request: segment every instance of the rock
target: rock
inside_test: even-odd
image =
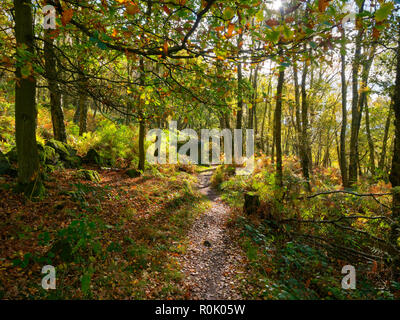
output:
[[[73,155],[69,155],[71,156],[67,156],[63,161],[66,168],[79,168],[81,164],[82,160],[79,156]]]
[[[9,161],[5,155],[0,151],[0,175],[7,174],[11,168],[10,162]]]
[[[129,168],[126,172],[127,175],[131,178],[135,178],[141,176],[141,172],[138,170],[134,168],[130,169]]]
[[[60,157],[58,153],[56,153],[55,149],[47,145],[45,146],[44,146],[42,151],[39,150],[39,154],[40,160],[41,162],[47,164],[51,164],[53,165],[57,163]]]
[[[60,141],[54,140],[56,139],[52,139],[46,142],[46,146],[49,146],[56,150],[54,151],[60,156],[61,160],[66,160],[67,157],[76,155],[76,150],[69,146],[67,144]]]
[[[244,201],[245,200],[243,209],[246,214],[248,215],[253,214],[257,212],[260,206],[260,200],[258,195],[255,195],[251,193],[245,193],[244,197]]]
[[[93,170],[82,169],[77,171],[77,175],[82,179],[87,180],[94,182],[100,182],[100,177],[97,171]]]
[[[106,162],[100,154],[95,149],[91,148],[83,158],[83,162],[91,164],[96,164],[100,166],[101,166],[107,163]]]

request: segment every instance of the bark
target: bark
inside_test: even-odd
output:
[[[145,169],[145,146],[144,144],[145,140],[145,133],[146,129],[145,125],[145,121],[142,110],[139,113],[139,160],[138,169],[142,171],[142,173]],[[144,85],[144,75],[145,77],[144,60],[142,56],[140,59],[140,66],[141,74],[140,81],[141,85]],[[139,108],[143,108],[143,102],[140,98],[139,105],[140,103]]]
[[[21,68],[18,64],[16,70],[15,103],[15,112],[16,140],[18,159],[18,179],[19,189],[24,192],[28,197],[39,195],[43,187],[41,183],[39,169],[39,161],[36,138],[36,128],[37,112],[35,99],[36,89],[36,79],[33,74],[27,77],[22,77]],[[33,40],[34,36],[33,25],[33,20],[30,0],[14,0],[15,18],[15,32],[17,48],[25,47],[25,50],[33,54],[33,49],[34,45]],[[17,59],[24,64],[32,63],[22,56],[17,55]]]
[[[298,79],[298,72],[297,67],[294,63],[293,68],[294,85],[295,93],[295,103],[296,119],[295,117],[296,132],[297,142],[296,140],[297,145],[296,148],[297,154],[300,159],[301,156],[301,151],[300,153],[301,145],[301,134],[302,130],[301,125],[300,104],[300,93]]]
[[[87,119],[88,105],[87,96],[85,92],[87,84],[86,78],[83,74],[81,77],[80,75],[80,83],[79,104],[79,135],[82,137],[83,133],[87,132]]]
[[[398,41],[398,45],[396,55],[397,60],[396,71],[395,89],[393,99],[393,109],[395,116],[394,124],[395,126],[395,131],[394,146],[391,171],[390,176],[390,181],[392,184],[393,190],[392,216],[391,217],[394,222],[391,227],[391,232],[390,239],[392,244],[399,248],[400,228],[400,152],[400,32],[399,30]],[[400,259],[399,255],[395,255],[393,263],[393,272],[396,279],[400,279]]]
[[[374,144],[371,133],[370,126],[369,111],[367,99],[365,101],[365,114],[366,128],[367,136],[369,151],[369,166],[372,176],[375,176],[375,153]]]
[[[345,40],[345,32],[343,28],[341,31],[342,36],[341,57],[341,87],[342,109],[342,119],[340,137],[340,144],[339,163],[341,172],[342,180],[342,184],[345,188],[349,187],[348,174],[347,164],[346,149],[346,139],[347,117],[347,87],[345,71],[346,71]]]
[[[359,130],[361,122],[362,108],[363,108],[366,95],[365,91],[363,91],[360,97],[358,91],[359,70],[361,59],[361,42],[363,34],[363,30],[361,27],[356,35],[355,46],[355,53],[352,68],[352,109],[351,134],[350,147],[349,180],[349,185],[352,186],[358,181],[358,144]],[[363,73],[362,78],[364,79],[366,74],[366,81],[362,85],[366,87],[366,82],[368,79],[369,69],[367,66],[368,62],[363,65]],[[364,1],[359,8],[359,13],[363,13]]]
[[[275,123],[274,128],[276,156],[276,185],[282,187],[283,185],[282,157],[281,132],[282,110],[282,96],[284,80],[284,70],[281,70],[279,73],[277,88],[276,100],[275,117]]]
[[[57,81],[56,58],[53,46],[54,39],[52,39],[49,30],[45,30],[45,37],[44,50],[45,64],[46,74],[50,96],[50,100],[51,114],[53,129],[54,138],[65,143],[67,139],[64,121],[64,117],[61,105],[61,94],[59,86]]]
[[[145,147],[144,143],[145,137],[145,124],[144,119],[141,119],[139,123],[139,160],[138,169],[142,171],[146,170],[145,169]]]
[[[301,128],[302,126],[301,143],[301,163],[302,167],[303,175],[307,183],[307,188],[310,189],[309,180],[310,177],[309,172],[310,161],[309,156],[310,151],[309,150],[308,125],[308,105],[306,89],[306,78],[308,70],[308,66],[305,60],[302,76],[301,89],[301,95],[302,99],[301,104],[301,115],[302,121]]]
[[[237,96],[237,110],[236,129],[241,129],[242,127],[243,104],[242,87],[242,66],[241,62],[238,62],[237,69],[237,81],[238,79],[237,88],[238,91]],[[242,32],[238,38],[238,48],[243,38]]]
[[[78,102],[75,103],[76,109],[74,114],[73,121],[75,124],[79,124],[80,114],[80,110],[79,99]]]
[[[389,131],[391,123],[392,111],[393,113],[392,104],[389,109],[389,112],[386,120],[384,132],[384,135],[382,143],[382,150],[378,165],[380,172],[384,172],[386,154],[388,138]]]

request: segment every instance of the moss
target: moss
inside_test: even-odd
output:
[[[104,165],[106,161],[101,156],[95,149],[91,148],[87,153],[83,159],[84,162],[91,164]]]
[[[78,170],[77,173],[78,177],[82,179],[87,180],[94,182],[100,182],[100,177],[97,171],[93,170],[92,170],[80,169],[82,170]]]
[[[13,163],[17,163],[18,157],[17,152],[17,148],[15,147],[13,147],[6,155],[10,162]]]
[[[45,188],[41,180],[38,179],[27,184],[18,183],[16,186],[15,190],[18,192],[24,193],[27,198],[35,200],[41,200],[45,196],[46,192]]]
[[[141,172],[138,170],[134,168],[130,169],[129,168],[126,172],[127,175],[131,178],[135,178],[141,176]]]
[[[81,164],[81,158],[78,156],[67,156],[64,160],[65,167],[68,168],[79,168]]]
[[[67,159],[65,158],[71,155],[70,149],[68,145],[60,141],[54,140],[56,139],[50,139],[45,145],[51,147],[56,150],[54,151],[59,154],[62,160],[63,160]]]
[[[10,169],[11,168],[10,163],[6,156],[0,151],[0,175],[8,173],[8,172]]]

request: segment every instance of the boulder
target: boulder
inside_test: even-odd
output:
[[[68,168],[79,168],[81,165],[82,160],[79,156],[73,155],[69,155],[71,156],[67,156],[63,161],[65,167]]]
[[[83,162],[90,164],[96,164],[100,166],[106,164],[103,158],[95,149],[91,148],[83,158]]]
[[[39,153],[40,161],[43,163],[47,164],[51,164],[53,165],[57,163],[60,157],[58,153],[56,153],[55,149],[47,145],[43,147],[43,151],[39,149]]]
[[[76,156],[76,150],[75,150],[67,144],[60,141],[54,140],[56,139],[52,139],[46,142],[46,146],[52,147],[55,151],[60,156],[61,160],[65,161],[67,157],[72,157]]]

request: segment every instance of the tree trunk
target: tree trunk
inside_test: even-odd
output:
[[[76,109],[74,114],[73,121],[75,124],[79,124],[80,114],[80,110],[79,99],[77,103],[75,103],[75,105]]]
[[[50,96],[51,115],[52,121],[54,138],[65,143],[67,138],[64,121],[64,117],[61,105],[61,94],[57,80],[56,58],[53,46],[54,39],[52,39],[49,30],[45,30],[45,37],[44,50],[45,64],[46,74]]]
[[[345,70],[346,72],[346,62],[345,49],[346,45],[345,40],[345,32],[343,27],[341,31],[342,36],[341,55],[341,87],[342,109],[342,119],[340,137],[340,152],[339,163],[341,172],[342,180],[342,184],[345,188],[349,187],[348,174],[347,164],[346,149],[346,139],[347,117],[347,88]]]
[[[369,166],[371,174],[374,178],[375,174],[375,154],[374,145],[371,133],[370,126],[369,111],[367,99],[365,101],[365,116],[367,137],[369,150]]]
[[[358,124],[361,120],[361,116],[359,107],[358,80],[358,75],[360,63],[361,55],[361,40],[363,31],[361,28],[356,35],[355,48],[355,52],[352,67],[352,114],[351,129],[350,152],[349,175],[348,177],[349,181],[349,185],[351,186],[357,182],[357,160],[358,138]],[[359,14],[363,11],[362,6],[359,10]]]
[[[144,119],[141,118],[139,122],[139,160],[138,169],[142,171],[142,173],[145,169],[145,147],[144,143],[145,137],[145,124]]]
[[[37,112],[35,99],[36,89],[36,79],[33,74],[23,76],[21,72],[21,67],[17,64],[16,69],[15,106],[16,141],[18,157],[18,179],[19,189],[24,192],[28,197],[35,196],[39,196],[43,190],[43,186],[41,182],[39,168],[39,159],[36,138]],[[15,18],[15,31],[17,48],[25,47],[25,50],[21,49],[21,51],[26,51],[33,55],[33,40],[34,36],[33,25],[33,19],[31,9],[31,0],[14,0]],[[17,52],[17,60],[24,65],[33,63],[26,58],[26,54],[22,55],[18,54],[19,49]]]
[[[393,109],[395,116],[394,125],[395,123],[395,131],[394,146],[391,171],[390,176],[390,181],[394,190],[393,193],[392,214],[391,219],[394,221],[391,227],[391,233],[390,237],[391,243],[399,249],[400,227],[400,156],[400,33],[399,31],[398,40],[398,45],[396,55],[397,60],[395,88],[393,99]],[[394,265],[393,269],[396,281],[400,278],[400,258],[398,254],[394,258]]]
[[[302,75],[301,90],[302,103],[301,104],[301,114],[302,122],[301,126],[302,130],[301,139],[301,163],[302,167],[303,175],[307,183],[307,188],[310,189],[309,178],[310,178],[309,173],[309,168],[310,164],[309,153],[308,124],[308,106],[306,88],[306,79],[308,68],[307,61],[305,61]]]
[[[284,70],[280,70],[278,80],[276,98],[275,118],[274,133],[275,138],[276,160],[276,185],[282,187],[283,185],[282,159],[281,133],[281,129],[282,107],[282,96],[284,80]]]
[[[80,83],[79,104],[79,136],[83,136],[83,133],[87,132],[87,114],[88,110],[87,101],[87,96],[85,92],[87,83],[85,77],[86,76],[80,76]]]
[[[301,158],[301,151],[300,153],[301,145],[301,134],[302,130],[301,125],[300,104],[300,93],[298,79],[298,72],[297,67],[294,63],[293,68],[294,87],[295,95],[295,112],[296,116],[295,120],[296,134],[296,152],[298,157]]]
[[[379,160],[379,164],[378,165],[380,172],[382,172],[384,171],[385,163],[386,153],[388,138],[389,131],[391,122],[392,112],[393,110],[392,105],[390,105],[388,114],[385,125],[383,141],[382,142],[382,149],[381,156]]]
[[[242,127],[243,104],[242,89],[242,66],[241,62],[238,62],[237,69],[237,82],[238,80],[237,87],[238,92],[237,95],[237,110],[236,129],[241,129]],[[239,47],[241,42],[243,38],[242,32],[238,38],[238,49]]]

